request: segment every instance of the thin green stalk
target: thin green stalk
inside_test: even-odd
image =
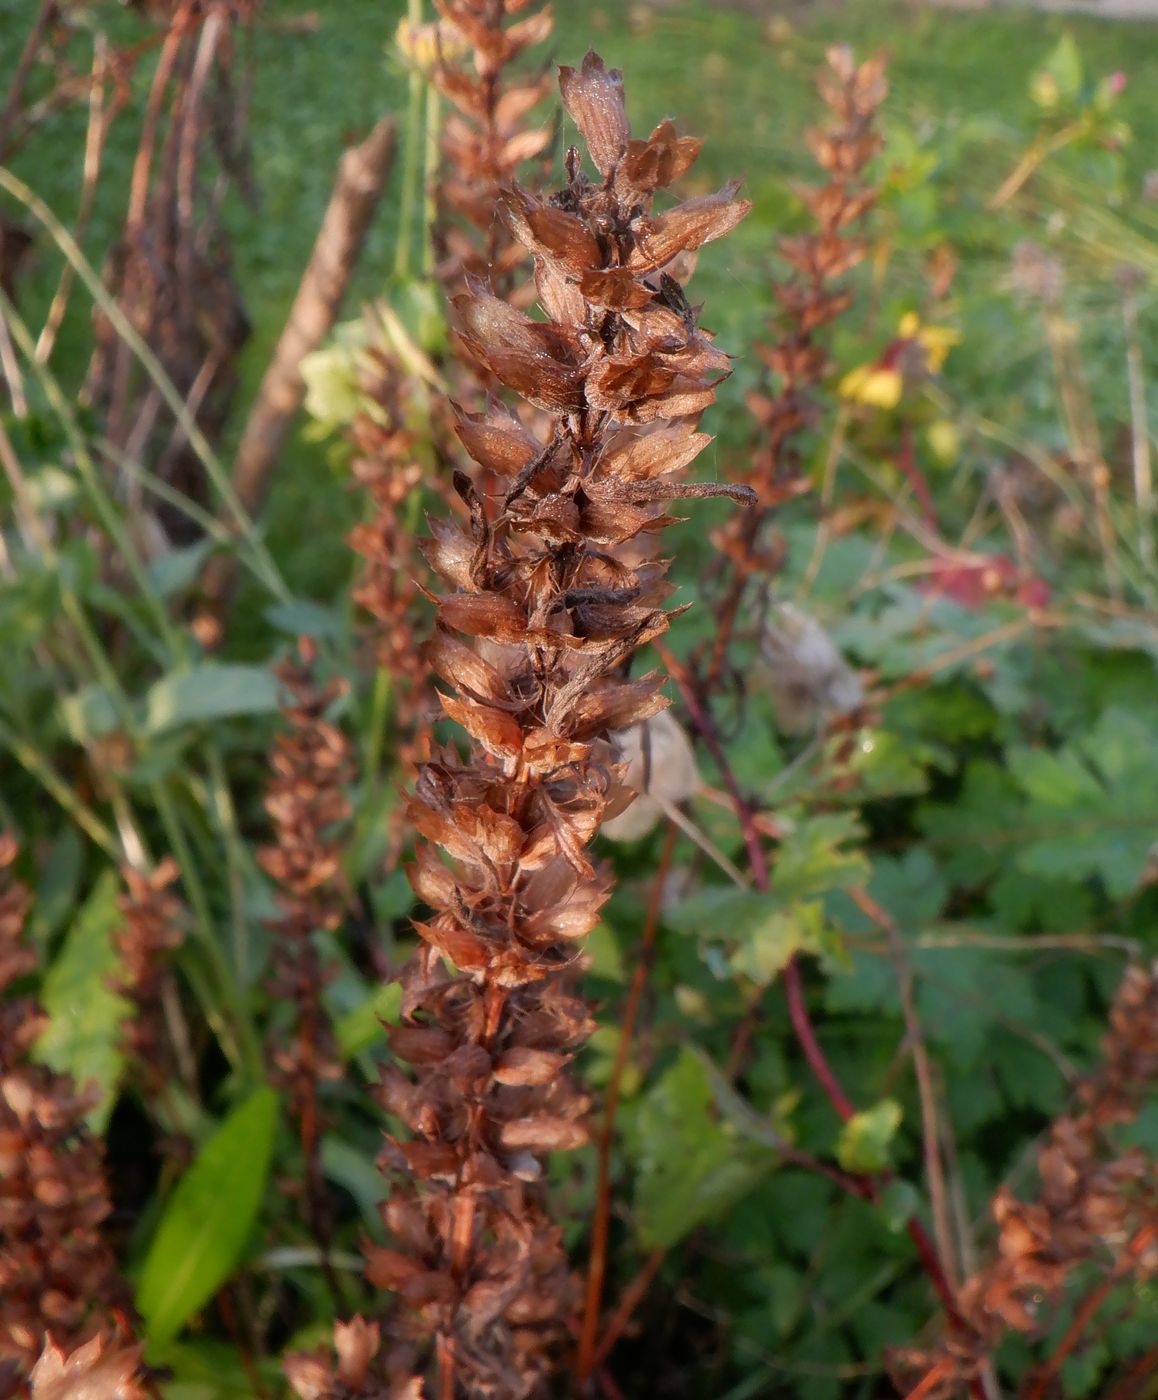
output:
[[[221,841],[225,849],[230,903],[233,961],[237,983],[244,989],[248,984],[249,956],[248,924],[244,905],[244,845],[240,832],[235,808],[225,769],[218,746],[211,742],[207,747],[212,805]]]
[[[34,342],[26,323],[19,317],[6,294],[0,289],[0,305],[9,323],[15,342],[28,361],[31,370],[45,394],[65,433],[79,474],[103,527],[118,550],[139,592],[153,614],[159,631],[174,660],[181,658],[185,651],[185,642],[173,625],[167,609],[151,580],[136,548],[89,452],[73,411],[56,378],[48,368],[36,359]]]
[[[411,245],[417,193],[417,182],[420,177],[419,155],[422,138],[422,76],[414,60],[410,59],[408,106],[399,227],[394,270],[397,280],[404,280],[410,273]],[[408,0],[408,23],[413,31],[422,21],[422,0]]]
[[[35,748],[0,719],[0,740],[20,765],[45,790],[100,849],[119,864],[125,854],[112,831],[76,793],[72,786],[67,783]]]
[[[225,507],[235,520],[241,537],[247,541],[260,564],[264,583],[281,602],[289,601],[291,595],[272,556],[258,535],[254,525],[235,492],[228,473],[159,360],[109,293],[68,230],[33,190],[4,166],[0,166],[0,186],[23,206],[43,225],[119,335],[131,349],[162,396],[200,461]]]
[[[434,248],[433,231],[437,216],[436,185],[440,154],[439,142],[440,128],[440,93],[431,79],[427,84],[425,119],[425,138],[422,271],[425,277],[432,278],[434,270]]]
[[[201,936],[200,943],[218,987],[227,997],[234,1015],[233,1027],[222,1019],[221,1030],[225,1032],[223,1047],[237,1066],[255,1083],[263,1078],[261,1049],[246,1009],[242,989],[235,980],[217,938],[208,897],[170,793],[162,782],[149,785],[149,791],[159,814],[167,839],[182,872],[182,882],[192,907]]]

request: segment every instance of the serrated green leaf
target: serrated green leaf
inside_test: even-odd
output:
[[[159,1346],[171,1340],[234,1272],[252,1232],[260,1208],[269,1171],[278,1118],[278,1096],[268,1087],[260,1088],[234,1110],[204,1144],[193,1163],[174,1188],[148,1250],[137,1289],[136,1306],[145,1323],[149,1344]]]
[[[844,1169],[851,1172],[879,1173],[889,1165],[890,1145],[902,1121],[902,1109],[895,1100],[883,1099],[870,1108],[855,1114],[842,1127],[836,1146],[837,1160]]]
[[[699,1225],[724,1211],[778,1165],[777,1153],[739,1137],[729,1125],[719,1123],[714,1114],[714,1096],[704,1066],[690,1050],[686,1050],[640,1101],[628,1138],[635,1165],[635,1223],[644,1248],[669,1248]]]
[[[112,989],[120,960],[111,935],[121,919],[117,906],[118,882],[115,871],[104,871],[67,934],[63,946],[44,979],[40,998],[49,1023],[35,1046],[35,1057],[72,1077],[81,1085],[95,1083],[100,1094],[88,1120],[94,1133],[104,1132],[125,1062],[121,1047],[124,1024],[131,1010],[127,1002]]]
[[[800,819],[783,840],[777,851],[772,876],[772,893],[786,904],[814,898],[834,889],[861,883],[869,877],[867,859],[859,848],[848,849],[846,843],[858,842],[863,836],[863,829],[852,813],[832,813]]]
[[[164,677],[149,690],[145,703],[145,728],[152,736],[184,725],[240,716],[269,713],[279,708],[279,685],[273,673],[264,667],[236,664],[207,663],[200,666]]]

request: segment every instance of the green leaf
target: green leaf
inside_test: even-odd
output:
[[[149,577],[161,598],[168,598],[190,585],[197,577],[205,561],[216,546],[212,539],[206,538],[189,545],[172,549],[152,560],[148,568]]]
[[[100,1095],[89,1117],[89,1125],[96,1134],[104,1131],[124,1065],[121,1041],[130,1006],[112,987],[120,961],[111,935],[121,919],[117,905],[118,881],[114,871],[104,871],[70,929],[60,952],[45,977],[40,999],[49,1021],[35,1048],[36,1058],[60,1071],[71,1074],[80,1086],[95,1082]]]
[[[384,1038],[383,1022],[397,1025],[401,1010],[402,988],[399,982],[379,984],[370,996],[339,1019],[335,1024],[334,1031],[337,1047],[344,1060],[349,1060],[369,1049]]]
[[[231,1113],[204,1144],[191,1167],[178,1182],[166,1206],[142,1268],[135,1303],[145,1322],[150,1344],[161,1345],[171,1340],[234,1272],[252,1232],[262,1200],[269,1170],[278,1117],[278,1097],[269,1087],[261,1087]]]
[[[164,677],[149,690],[145,704],[145,728],[149,734],[156,735],[183,725],[237,716],[267,713],[277,710],[279,703],[279,685],[273,673],[264,667],[235,664],[207,663],[200,666]]]
[[[303,636],[318,638],[333,639],[341,637],[343,630],[342,620],[335,610],[306,599],[298,599],[287,602],[274,604],[264,610],[265,619],[279,631],[295,638]]]
[[[904,1229],[908,1222],[915,1215],[919,1202],[919,1192],[909,1183],[900,1179],[894,1179],[886,1184],[880,1192],[879,1208],[890,1231],[897,1234]]]
[[[767,1148],[739,1138],[730,1124],[718,1122],[714,1112],[715,1098],[705,1067],[693,1052],[687,1049],[642,1099],[635,1115],[628,1142],[636,1164],[635,1220],[644,1248],[671,1247],[700,1224],[726,1211],[778,1164],[778,1154]]]
[[[831,890],[861,883],[868,877],[868,866],[864,854],[858,849],[848,850],[843,843],[859,841],[864,831],[853,814],[837,813],[816,816],[800,820],[784,839],[777,851],[772,876],[772,892],[786,903],[821,895]]]
[[[888,1167],[890,1144],[901,1122],[903,1110],[895,1100],[883,1099],[870,1108],[855,1114],[842,1127],[836,1147],[836,1157],[846,1171],[876,1173]]]
[[[114,732],[120,726],[120,718],[116,704],[107,688],[94,683],[60,699],[59,708],[62,723],[69,737],[80,745],[86,745],[94,740]]]
[[[839,961],[842,945],[838,934],[826,924],[821,903],[813,901],[797,903],[781,913],[772,908],[732,955],[729,961],[733,970],[760,985],[768,984],[780,973],[791,958],[801,952],[826,955],[830,961]]]
[[[84,849],[75,827],[70,824],[62,827],[52,844],[43,863],[29,926],[29,939],[43,953],[78,901],[78,893],[84,865]]]

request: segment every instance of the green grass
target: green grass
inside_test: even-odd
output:
[[[781,21],[778,42],[760,6],[676,2],[659,6],[557,4],[556,59],[574,63],[592,43],[628,74],[630,109],[641,127],[667,114],[706,139],[694,185],[705,188],[742,175],[754,213],[724,248],[707,250],[693,288],[724,345],[741,350],[759,335],[768,315],[775,235],[799,217],[789,184],[810,174],[801,134],[818,115],[812,77],[828,42],[845,38],[861,53],[884,47],[889,52],[892,89],[886,122],[918,134],[936,130],[956,162],[933,173],[944,208],[962,215],[954,239],[964,260],[961,286],[991,288],[1002,278],[1011,244],[1031,229],[1013,217],[972,218],[1012,164],[1018,148],[1000,134],[1034,129],[1026,78],[1066,29],[1074,34],[1090,74],[1124,70],[1130,79],[1120,110],[1136,133],[1125,163],[1127,186],[1138,188],[1158,139],[1158,109],[1145,98],[1158,82],[1158,47],[1151,27],[1004,10],[975,13],[920,11],[883,0],[856,0],[847,6],[819,6],[791,31]],[[259,204],[255,210],[236,198],[228,207],[240,282],[255,328],[242,360],[243,406],[257,387],[309,254],[340,152],[385,111],[404,112],[405,79],[388,53],[402,0],[344,0],[339,7],[284,0],[268,7],[255,35],[252,143]],[[298,440],[287,454],[267,527],[293,581],[308,592],[326,591],[346,567],[338,540],[356,505],[334,482],[318,446]],[[55,119],[13,164],[67,220],[78,196],[83,113],[74,110]],[[1028,327],[1022,340],[955,355],[953,369],[972,401],[999,408],[1012,382],[1018,394],[1035,378],[1041,336]],[[99,262],[121,210],[136,133],[131,113],[115,128],[88,252]],[[367,245],[348,305],[349,314],[387,285],[397,213],[397,180]],[[1107,326],[1108,397],[1120,408],[1117,305],[1108,278],[1091,275],[1086,327]],[[88,309],[77,296],[60,350],[63,371],[79,373],[88,335]],[[55,255],[44,248],[23,293],[34,322],[55,281]],[[15,52],[29,18],[25,0],[0,0],[0,51]],[[755,366],[741,355],[720,416],[726,431]],[[284,23],[314,12],[321,16],[316,32],[302,32]],[[131,17],[116,14],[119,31],[133,32]],[[302,518],[310,519],[309,540],[298,540]],[[1035,410],[1014,403],[1015,419]],[[989,125],[970,136],[978,116]],[[867,354],[890,329],[886,321]]]

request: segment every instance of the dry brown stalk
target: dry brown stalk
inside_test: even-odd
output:
[[[383,1071],[382,1105],[411,1129],[409,1140],[389,1139],[382,1163],[397,1181],[384,1213],[395,1247],[367,1249],[369,1279],[409,1304],[418,1373],[434,1376],[437,1399],[540,1394],[576,1298],[558,1230],[546,1217],[537,1188],[544,1154],[585,1143],[587,1103],[567,1078],[566,1065],[593,1027],[586,1005],[571,990],[579,949],[609,891],[586,851],[604,814],[620,798],[605,736],[662,710],[661,676],[627,679],[624,665],[636,650],[667,629],[665,563],[649,560],[634,566],[616,556],[633,537],[669,523],[656,507],[673,498],[724,494],[749,502],[745,488],[690,484],[678,476],[710,440],[694,426],[729,369],[669,272],[674,259],[729,231],[748,210],[733,186],[654,215],[652,197],[688,169],[700,147],[664,122],[645,140],[630,137],[620,76],[593,54],[559,74],[564,104],[586,140],[599,178],[588,179],[577,151],[568,152],[566,188],[548,201],[513,188],[501,208],[515,239],[535,258],[537,295],[551,320],[534,322],[480,286],[454,299],[461,341],[504,386],[546,415],[548,431],[537,438],[504,408],[459,418],[458,435],[479,469],[504,483],[492,516],[466,473],[454,477],[469,523],[435,522],[423,552],[449,590],[437,599],[439,631],[429,650],[432,667],[456,692],[440,696],[444,711],[469,737],[469,753],[444,747],[422,766],[408,811],[421,839],[411,881],[433,916],[416,925],[423,944],[404,975],[403,1021],[390,1035],[395,1056],[415,1069],[411,1079],[394,1063]]]
[[[541,156],[551,139],[550,127],[527,127],[526,118],[551,90],[552,78],[545,70],[523,79],[511,73],[511,66],[532,47],[546,42],[553,23],[549,5],[530,14],[538,0],[437,0],[440,15],[471,53],[470,69],[442,44],[432,80],[456,109],[445,121],[440,141],[442,159],[437,190],[438,218],[433,232],[439,280],[450,295],[460,292],[471,278],[485,279],[497,295],[512,294],[526,253],[506,223],[495,216],[499,196],[513,184],[523,166]],[[474,362],[466,356],[467,372]]]
[[[36,956],[22,943],[29,893],[11,874],[18,847],[11,835],[0,836],[0,1056],[0,1395],[28,1393],[21,1388],[45,1347],[51,1348],[39,1374],[47,1378],[56,1372],[51,1347],[71,1348],[98,1337],[117,1344],[127,1340],[126,1294],[100,1227],[110,1212],[101,1147],[84,1126],[93,1097],[78,1090],[70,1077],[28,1060],[28,1053],[44,1027],[44,1016],[33,998],[14,995],[15,985],[35,970]],[[86,1354],[95,1362],[100,1348]],[[51,1392],[46,1378],[43,1393]]]
[[[1035,1202],[1021,1202],[1004,1186],[993,1199],[992,1210],[998,1229],[998,1254],[963,1285],[958,1301],[971,1333],[948,1337],[932,1352],[905,1351],[893,1357],[901,1379],[924,1375],[925,1394],[935,1398],[956,1395],[991,1356],[1006,1330],[1033,1334],[1041,1328],[1043,1304],[1057,1302],[1078,1266],[1095,1262],[1106,1277],[1081,1307],[1057,1351],[1026,1384],[1025,1400],[1039,1400],[1115,1283],[1131,1275],[1152,1276],[1158,1269],[1158,1195],[1154,1166],[1140,1149],[1117,1150],[1112,1143],[1113,1130],[1134,1120],[1158,1077],[1158,965],[1132,968],[1127,972],[1111,1010],[1101,1069],[1079,1086],[1077,1109],[1055,1120],[1037,1157],[1041,1191]]]
[[[782,334],[775,343],[756,347],[771,376],[769,387],[748,394],[748,405],[760,428],[760,445],[749,457],[747,480],[759,496],[760,510],[743,517],[732,517],[712,537],[728,563],[728,585],[708,668],[708,691],[717,687],[746,584],[754,575],[770,579],[779,569],[779,559],[760,544],[771,510],[804,487],[798,479],[794,440],[819,417],[812,390],[832,372],[829,356],[819,334],[849,308],[853,298],[843,279],[866,256],[866,245],[853,231],[875,204],[878,191],[866,180],[865,171],[883,143],[875,127],[877,113],[888,92],[883,54],[856,65],[848,47],[832,46],[818,81],[818,90],[832,117],[827,127],[808,132],[808,145],[827,178],[820,186],[801,186],[796,190],[815,220],[815,230],[779,240],[779,252],[793,272],[773,289],[781,310]]]
[[[310,1184],[317,1175],[317,1153],[321,1126],[318,1103],[319,1083],[339,1077],[340,1066],[322,996],[329,975],[314,940],[318,932],[337,928],[349,904],[341,869],[344,829],[351,810],[346,793],[353,774],[349,740],[326,714],[346,688],[338,679],[320,687],[315,680],[316,646],[305,638],[298,643],[298,659],[281,666],[278,675],[289,697],[282,707],[287,727],[275,741],[265,805],[275,830],[276,842],[258,852],[259,864],[278,884],[279,917],[271,926],[274,936],[269,991],[276,1001],[291,1007],[292,1023],[288,1038],[280,1033],[271,1055],[276,1082],[286,1093],[299,1128]]]
[[[121,873],[125,891],[118,901],[122,922],[115,936],[121,964],[119,990],[134,1006],[134,1015],[127,1028],[126,1043],[138,1072],[147,1077],[152,1087],[164,1086],[168,1061],[163,1049],[166,1043],[162,995],[169,977],[169,958],[184,940],[182,903],[170,890],[180,871],[172,857],[166,857],[151,873],[125,865]]]
[[[321,345],[332,329],[394,161],[395,121],[385,116],[363,141],[347,150],[340,159],[334,187],[309,260],[284,327],[251,410],[235,458],[232,481],[242,504],[253,513],[261,508],[271,476],[305,393],[300,363]]]

